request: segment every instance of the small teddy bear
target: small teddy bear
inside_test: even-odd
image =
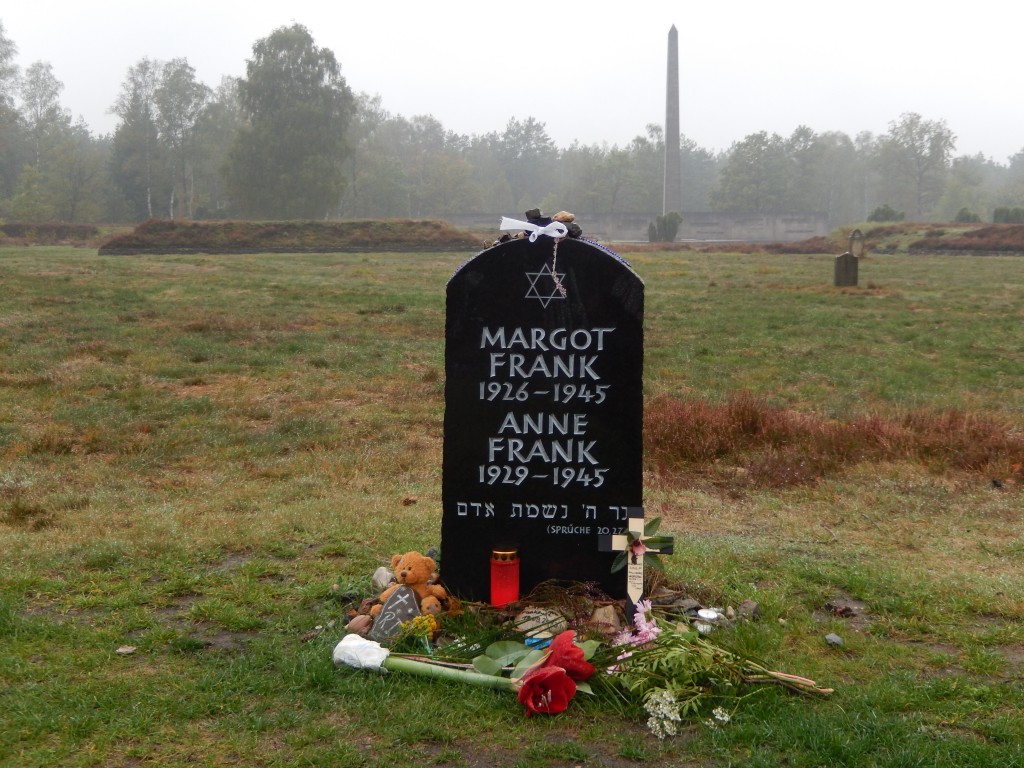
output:
[[[441,601],[448,597],[445,588],[431,582],[436,570],[435,560],[416,551],[411,551],[404,554],[397,554],[392,557],[391,566],[397,583],[384,590],[379,597],[380,604],[371,607],[370,614],[375,617],[381,612],[383,605],[399,586],[407,586],[413,589],[420,601],[421,614],[440,614],[443,609]]]

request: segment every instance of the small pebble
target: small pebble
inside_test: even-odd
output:
[[[743,601],[739,607],[738,612],[742,618],[751,619],[755,620],[761,618],[763,614],[762,610],[757,602],[748,599]]]
[[[346,629],[347,632],[366,636],[369,632],[373,623],[373,619],[367,615],[361,614],[356,616],[347,624]]]
[[[826,635],[824,639],[828,645],[839,648],[844,646],[844,642],[841,637],[834,633],[829,633],[831,634]]]
[[[394,579],[392,572],[385,567],[383,566],[377,568],[372,577],[373,588],[379,592],[386,589]]]
[[[600,625],[606,630],[612,632],[618,631],[621,627],[621,623],[617,612],[614,606],[610,605],[606,605],[596,608],[593,612],[590,618],[590,623]]]
[[[133,654],[137,650],[137,646],[124,645],[117,648],[116,653],[119,655],[129,655]]]

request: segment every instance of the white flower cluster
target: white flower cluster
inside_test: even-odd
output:
[[[727,724],[731,721],[731,717],[727,711],[721,707],[716,707],[712,712],[712,717],[704,720],[705,725],[712,728],[716,728]]]
[[[644,703],[644,708],[650,716],[647,722],[648,729],[660,739],[676,735],[678,731],[678,723],[682,721],[679,712],[679,707],[674,695],[668,689],[658,688],[648,695]]]

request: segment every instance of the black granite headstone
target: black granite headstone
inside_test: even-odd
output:
[[[491,551],[517,549],[522,595],[544,580],[596,581],[611,596],[624,597],[625,585],[621,574],[610,574],[615,553],[599,551],[599,536],[623,532],[630,512],[642,504],[643,336],[644,284],[627,263],[614,253],[589,241],[569,238],[558,241],[543,235],[533,242],[521,237],[480,252],[453,275],[447,287],[446,353],[441,574],[448,591],[467,600],[489,600]]]

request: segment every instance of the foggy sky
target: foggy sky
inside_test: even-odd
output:
[[[902,113],[916,112],[929,120],[944,120],[957,137],[956,155],[982,155],[1001,163],[1024,148],[1024,101],[1019,86],[1019,47],[1014,5],[985,0],[968,3],[866,1],[838,6],[816,2],[613,2],[563,0],[559,3],[397,2],[195,2],[141,4],[124,0],[89,3],[39,0],[7,4],[0,14],[7,36],[19,47],[17,62],[23,69],[36,60],[49,61],[65,87],[61,103],[98,133],[112,132],[117,122],[109,113],[128,68],[144,56],[156,59],[187,58],[200,80],[215,88],[223,75],[242,76],[254,42],[278,27],[298,23],[307,26],[318,45],[333,50],[352,91],[381,95],[385,109],[400,115],[433,114],[447,129],[470,135],[502,130],[510,117],[538,119],[560,148],[572,143],[624,145],[651,123],[664,124],[667,34],[674,23],[680,34],[681,132],[708,150],[719,151],[761,129],[787,136],[801,124],[819,131],[883,134]]]

